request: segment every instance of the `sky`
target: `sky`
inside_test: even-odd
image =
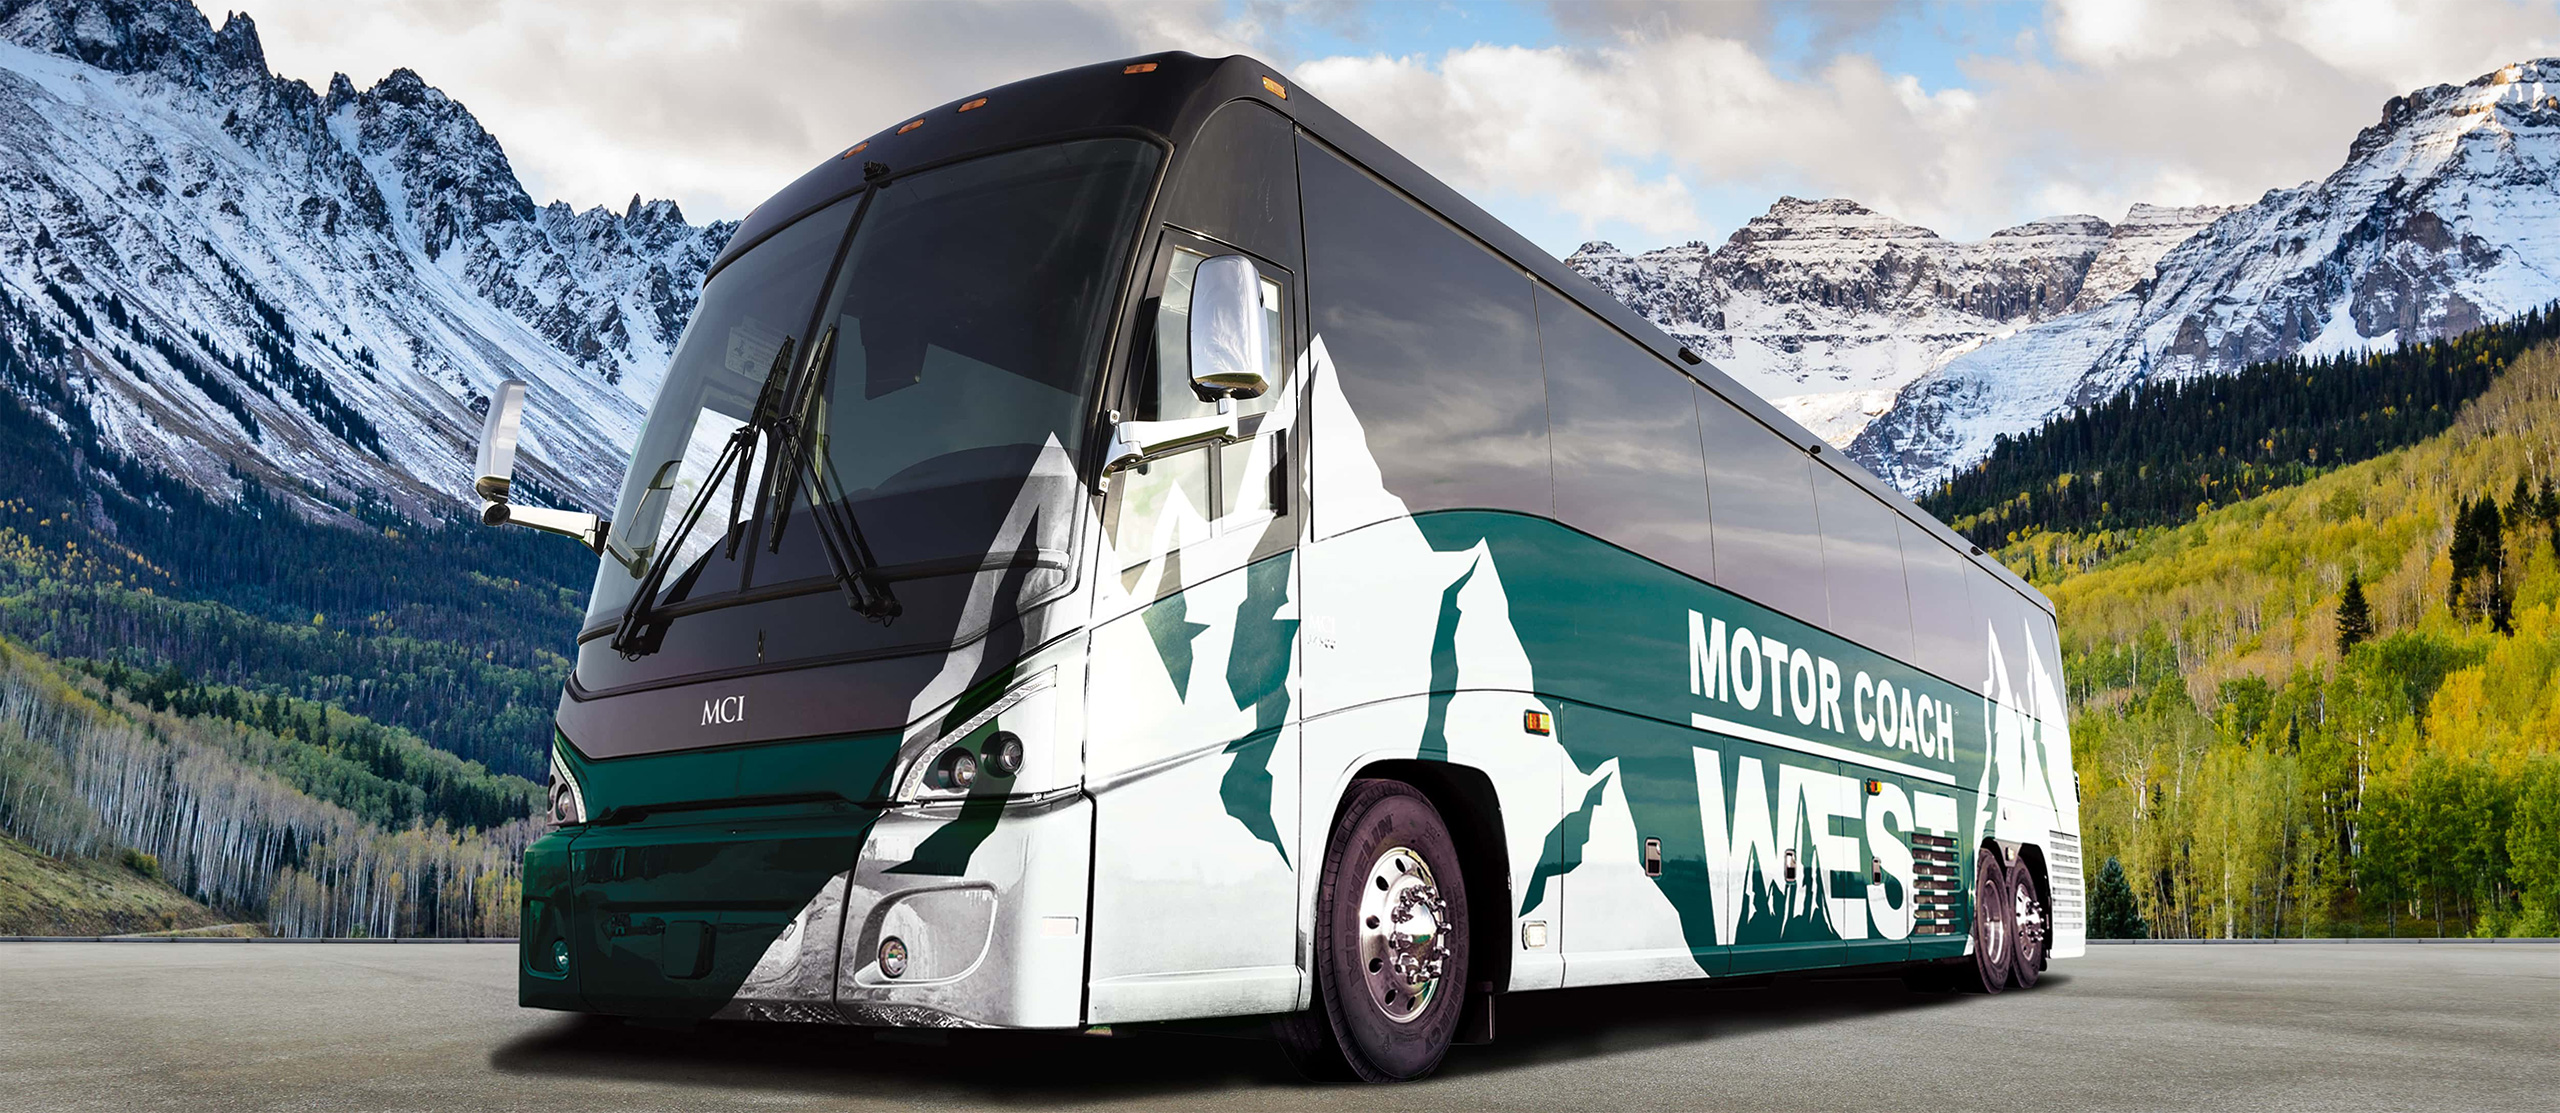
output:
[[[249,4],[274,70],[322,88],[341,71],[364,87],[405,66],[469,107],[500,141],[535,201],[623,207],[633,195],[675,199],[693,221],[739,217],[822,158],[912,112],[1053,69],[1168,49],[1260,57],[1558,256],[1597,239],[1635,250],[1726,237],[1781,196],[1843,197],[1962,241],[2038,217],[2082,212],[2115,221],[2130,204],[2235,204],[2330,173],[2388,98],[2425,85],[2462,82],[2516,60],[2560,54],[2560,0],[2234,0],[2205,4],[2110,0],[1985,3],[1587,0],[1549,3],[1462,3],[1427,0],[1220,0],[868,3],[773,0],[224,0]],[[226,9],[196,0],[218,25]]]

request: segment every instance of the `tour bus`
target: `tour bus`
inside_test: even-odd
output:
[[[550,755],[549,831],[525,854],[519,992],[523,1006],[625,1016],[1088,1031],[1206,1020],[1271,1032],[1310,1075],[1392,1082],[1429,1073],[1453,1044],[1490,1041],[1496,998],[1564,987],[1866,967],[1935,988],[2020,988],[2084,946],[2079,825],[2052,604],[1993,560],[1675,341],[1258,60],[1168,53],[1039,76],[906,117],[830,157],[749,214],[714,264],[637,444],[610,520],[508,497],[526,386],[510,380],[491,400],[478,464],[486,518],[578,536],[602,556]]]

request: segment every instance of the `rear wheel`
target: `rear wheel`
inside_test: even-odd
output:
[[[1468,967],[1466,897],[1453,841],[1435,808],[1415,789],[1398,781],[1355,781],[1329,839],[1317,897],[1315,945],[1317,1003],[1310,1013],[1282,1023],[1280,1034],[1294,1064],[1317,1081],[1351,1077],[1371,1082],[1407,1081],[1429,1073],[1447,1053],[1463,1010]]]
[[[2011,896],[2007,903],[2011,913],[2014,940],[2009,975],[2010,984],[2022,989],[2032,988],[2038,983],[2045,961],[2049,935],[2049,920],[2046,907],[2032,869],[2023,859],[2011,867],[2009,885]]]
[[[1966,972],[1967,987],[1988,995],[2004,991],[2010,978],[2014,956],[2016,925],[2011,869],[1994,847],[1986,846],[1978,852],[1975,868],[1971,963]]]

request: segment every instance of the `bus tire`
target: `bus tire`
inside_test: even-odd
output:
[[[1393,780],[1361,780],[1351,786],[1329,838],[1317,895],[1315,938],[1316,1015],[1302,1019],[1291,1057],[1318,1079],[1332,1072],[1335,1063],[1359,1080],[1376,1083],[1410,1081],[1436,1069],[1452,1043],[1464,1010],[1468,974],[1468,911],[1456,844],[1433,804],[1414,787]],[[1310,1020],[1323,1028],[1315,1047],[1304,1040]]]
[[[1981,994],[1998,994],[2006,988],[2011,975],[2015,929],[2011,869],[1995,847],[1986,845],[1978,852],[1975,872],[1970,961],[1963,972],[1966,987]]]
[[[2049,915],[2031,866],[2022,858],[2011,867],[2009,884],[2012,895],[2006,906],[2012,915],[2013,929],[2009,982],[2018,989],[2030,989],[2037,985],[2045,963],[2050,927]]]

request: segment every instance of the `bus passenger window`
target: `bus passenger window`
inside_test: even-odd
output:
[[[1824,465],[1813,466],[1831,632],[1906,661],[1914,661],[1911,608],[1900,541],[1895,524],[1900,517],[1874,496]]]
[[[1540,286],[1537,307],[1547,381],[1557,518],[1598,537],[1713,583],[1714,577],[1707,485],[1690,379],[1551,289]]]
[[[1330,438],[1353,436],[1351,427],[1316,425],[1308,459],[1315,462],[1370,456],[1387,493],[1411,515],[1446,509],[1511,510],[1546,517],[1554,512],[1546,394],[1531,281],[1524,271],[1360,168],[1302,137],[1300,171],[1307,244],[1306,287],[1312,338],[1324,343],[1361,443],[1328,457]],[[1317,536],[1329,536],[1378,520],[1391,500],[1327,500],[1319,491]]]
[[[1933,674],[1971,689],[1979,689],[1987,656],[1982,637],[1983,626],[1975,619],[1969,596],[1968,577],[1971,567],[1965,557],[1922,527],[1901,519],[1898,530],[1909,592],[1915,647],[1914,663]]]
[[[1803,451],[1712,391],[1701,388],[1695,392],[1706,458],[1715,574],[1721,587],[1816,626],[1829,626],[1829,608],[1822,568],[1823,550],[1816,517],[1809,458]]]

